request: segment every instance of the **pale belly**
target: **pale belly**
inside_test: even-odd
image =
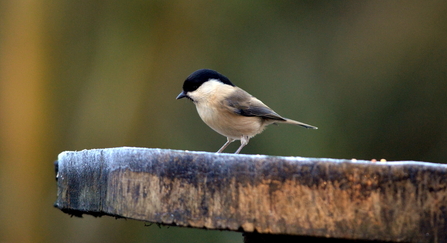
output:
[[[243,116],[226,111],[218,112],[214,109],[204,108],[197,105],[197,110],[201,118],[207,125],[220,134],[227,137],[237,140],[241,139],[242,136],[252,137],[259,133],[263,131],[265,126],[262,118],[258,117],[249,117]]]

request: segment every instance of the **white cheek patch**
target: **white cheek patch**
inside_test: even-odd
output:
[[[227,85],[215,79],[212,79],[202,84],[197,90],[190,92],[188,92],[188,94],[194,101],[199,102],[202,100],[207,99],[211,96],[216,92],[218,92],[227,86]]]
[[[204,94],[210,93],[214,92],[218,90],[222,87],[226,85],[224,84],[218,80],[214,79],[210,79],[210,80],[202,84],[196,91],[197,91]]]

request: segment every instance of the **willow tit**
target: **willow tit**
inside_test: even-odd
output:
[[[265,129],[267,125],[279,123],[298,125],[307,128],[317,129],[317,127],[282,117],[262,102],[245,91],[231,83],[229,79],[216,71],[207,69],[201,69],[194,72],[184,81],[183,90],[175,99],[188,98],[195,104],[199,115],[204,122],[215,131],[227,138],[227,142],[216,152],[221,153],[229,144],[236,140],[241,140],[241,144],[235,153],[239,153],[243,147],[248,144],[249,139],[260,133]]]

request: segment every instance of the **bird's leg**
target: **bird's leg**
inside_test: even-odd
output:
[[[241,150],[243,147],[247,145],[249,141],[249,137],[247,136],[242,136],[241,139],[241,144],[240,146],[235,153],[236,154],[238,154]]]
[[[227,142],[215,153],[221,153],[228,145],[234,141],[236,140],[227,137]]]

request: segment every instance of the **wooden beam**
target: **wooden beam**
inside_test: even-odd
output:
[[[315,158],[221,154],[172,150],[122,147],[118,148],[85,150],[77,152],[64,152],[59,155],[56,165],[58,191],[55,206],[65,212],[74,215],[90,214],[96,216],[108,215],[170,225],[271,234],[295,235],[364,240],[417,242],[447,242],[447,165],[411,161],[395,162],[378,162]]]

